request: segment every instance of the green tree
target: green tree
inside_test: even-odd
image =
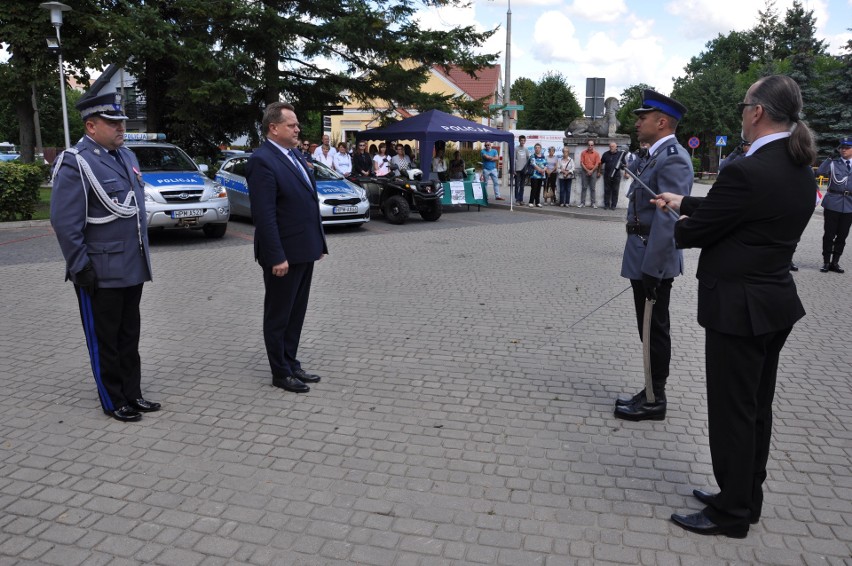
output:
[[[528,106],[532,99],[537,87],[534,81],[525,77],[520,77],[513,82],[510,90],[512,100],[519,105],[525,106],[524,110],[518,112],[517,129],[529,129],[529,115]]]
[[[548,72],[538,84],[531,99],[528,104],[527,114],[529,122],[528,128],[532,129],[555,130],[565,130],[573,119],[582,116],[583,112],[572,89],[562,74],[557,72]]]
[[[852,100],[852,40],[848,40],[845,46],[843,54],[818,61],[818,70],[817,74],[820,78],[820,96],[817,103],[811,106],[808,118],[809,124],[815,131],[820,155],[827,155],[836,148],[839,137],[852,133],[852,106],[849,101]]]
[[[793,5],[786,11],[784,21],[777,25],[774,41],[774,59],[782,60],[789,58],[794,58],[810,55],[826,55],[826,42],[816,38],[816,22],[812,10],[806,11],[799,0],[794,0]]]
[[[702,160],[702,169],[713,171],[718,167],[718,152],[715,147],[715,137],[719,135],[728,136],[730,147],[723,151],[727,152],[739,142],[741,129],[741,117],[736,114],[736,104],[743,99],[747,87],[740,84],[734,71],[723,65],[715,65],[706,69],[689,80],[677,79],[671,96],[686,106],[687,111],[678,127],[678,137],[682,144],[693,135],[698,137],[701,143],[698,155]]]
[[[755,56],[756,60],[767,63],[775,59],[777,59],[775,49],[780,25],[774,0],[766,0],[765,9],[758,12],[758,22],[750,33],[754,39],[754,43],[756,47]]]
[[[730,68],[735,71],[742,72],[747,70],[758,57],[760,51],[759,40],[754,32],[743,32],[733,31],[726,35],[719,35],[705,45],[706,49],[697,56],[692,57],[685,69],[688,76],[696,75],[706,68],[716,65],[722,65]]]
[[[802,92],[804,117],[815,131],[818,142],[825,139],[826,129],[831,126],[818,120],[812,122],[810,118],[817,113],[817,109],[826,103],[825,89],[829,86],[826,81],[829,77],[824,73],[820,76],[819,71],[829,57],[826,50],[826,42],[816,38],[816,24],[812,11],[806,11],[800,2],[796,0],[791,8],[787,10],[784,21],[779,30],[777,45],[777,50],[781,56],[789,61],[790,69],[787,74],[797,82]]]
[[[32,162],[34,155],[35,133],[32,97],[33,87],[37,93],[47,92],[55,83],[56,99],[45,101],[56,104],[56,108],[60,113],[58,91],[58,71],[56,55],[48,51],[43,38],[55,36],[48,11],[39,8],[39,0],[18,0],[14,2],[5,2],[0,13],[0,37],[11,55],[7,62],[0,64],[0,80],[4,86],[0,91],[0,106],[14,112],[18,142],[21,146],[22,162]],[[80,0],[75,3],[73,12],[66,12],[61,30],[63,60],[66,65],[66,73],[86,78],[86,59],[92,46],[97,46],[102,39],[94,31],[90,25],[98,11],[95,0]],[[39,107],[42,112],[50,111],[50,106]],[[72,106],[68,114],[75,111]]]
[[[256,121],[256,109],[250,105],[252,90],[257,81],[257,64],[250,53],[227,42],[228,37],[241,29],[253,30],[241,12],[243,3],[232,0],[209,2],[198,0],[175,0],[168,2],[150,2],[143,0],[115,0],[107,7],[97,25],[100,32],[110,38],[109,43],[93,52],[92,60],[99,66],[115,63],[127,69],[137,79],[137,87],[145,96],[145,108],[148,131],[165,132],[169,139],[189,149],[191,154],[212,157],[216,147],[252,130]]]
[[[477,55],[472,51],[494,32],[478,32],[470,26],[444,31],[422,30],[414,18],[419,5],[412,0],[266,0],[262,2],[187,0],[153,3],[142,0],[125,0],[118,5],[128,10],[110,12],[119,22],[132,20],[138,33],[114,40],[114,47],[104,53],[115,61],[126,61],[148,95],[148,119],[186,145],[197,145],[196,152],[221,142],[230,134],[247,133],[256,135],[255,126],[266,103],[283,99],[294,103],[302,114],[353,101],[366,108],[387,107],[390,113],[398,107],[425,109],[453,103],[452,99],[420,92],[432,65],[455,64],[470,72],[494,61],[494,55]],[[436,5],[453,5],[459,0],[435,0]]]

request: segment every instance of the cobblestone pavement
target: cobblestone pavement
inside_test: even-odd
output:
[[[329,232],[330,256],[318,264],[300,355],[306,368],[324,377],[307,396],[272,388],[261,336],[262,276],[252,260],[251,225],[235,220],[224,240],[210,241],[196,234],[166,234],[152,237],[155,281],[146,285],[142,301],[144,391],[165,408],[135,424],[121,424],[102,415],[89,369],[76,307],[50,227],[42,222],[0,230],[0,376],[0,564],[116,565],[319,564],[417,565],[460,564],[541,565],[852,564],[852,426],[849,337],[852,274],[819,274],[822,216],[816,213],[795,256],[801,270],[795,276],[809,315],[796,326],[782,355],[764,516],[744,540],[697,536],[671,525],[669,514],[701,509],[690,490],[714,487],[707,440],[702,331],[696,322],[696,251],[687,251],[687,272],[674,285],[672,300],[674,346],[668,418],[661,422],[628,423],[612,418],[614,397],[639,390],[643,382],[640,346],[628,283],[618,276],[624,236],[618,212],[595,211],[596,219],[565,209],[516,210],[449,211],[438,221],[392,226],[378,218],[362,229]]]

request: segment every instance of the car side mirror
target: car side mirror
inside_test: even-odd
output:
[[[199,171],[206,174],[208,172],[209,168],[207,164],[199,164],[198,167]]]

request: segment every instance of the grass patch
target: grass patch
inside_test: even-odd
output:
[[[42,220],[49,219],[50,213],[50,207],[51,189],[43,187],[39,189],[39,201],[33,214],[32,219],[35,220]]]

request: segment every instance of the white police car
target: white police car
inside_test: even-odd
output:
[[[370,220],[370,206],[364,189],[348,180],[335,171],[320,163],[313,162],[313,173],[317,183],[317,189],[323,225],[360,225]],[[233,214],[247,217],[251,217],[248,187],[245,176],[245,166],[251,154],[244,154],[227,159],[216,174],[215,179],[224,186],[228,195]]]
[[[145,187],[145,203],[149,230],[162,229],[201,229],[207,237],[218,238],[225,234],[230,213],[230,205],[224,188],[217,182],[210,180],[206,175],[207,165],[198,166],[183,150],[172,144],[164,143],[164,134],[138,133],[125,133],[125,147],[133,151],[139,163]]]

